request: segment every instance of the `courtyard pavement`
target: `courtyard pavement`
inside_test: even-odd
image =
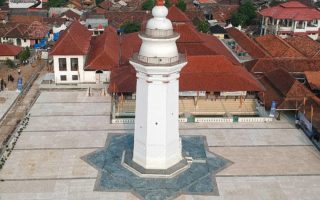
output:
[[[97,170],[80,158],[103,147],[109,134],[133,133],[133,125],[110,124],[110,96],[100,96],[100,91],[95,92],[94,96],[87,97],[85,91],[63,90],[65,91],[43,91],[30,111],[31,117],[28,125],[21,135],[15,147],[0,173],[0,200],[7,200],[106,200],[135,200],[136,196],[128,192],[109,192],[93,191],[98,174]],[[320,189],[320,154],[303,133],[295,128],[293,124],[283,120],[270,123],[235,123],[231,124],[225,123],[198,124],[194,123],[180,124],[180,135],[202,135],[207,137],[207,143],[210,151],[231,161],[231,165],[216,174],[216,180],[220,196],[194,195],[182,195],[176,198],[180,200],[253,199],[268,199],[272,200],[281,199],[319,199]]]
[[[14,102],[18,96],[20,92],[14,91],[5,90],[0,92],[0,98],[3,98],[4,100],[4,102],[0,102],[0,119],[2,119],[2,118],[10,108],[11,106]]]

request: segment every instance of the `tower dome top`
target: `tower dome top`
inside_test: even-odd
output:
[[[156,0],[156,6],[164,6],[165,4],[165,0]]]
[[[152,18],[149,20],[148,20],[146,28],[149,29],[154,29],[167,30],[171,30],[173,29],[171,21],[165,17],[168,15],[168,10],[165,5],[164,7],[165,1],[163,0],[157,0],[156,3],[156,4],[152,10],[152,12],[153,18]]]

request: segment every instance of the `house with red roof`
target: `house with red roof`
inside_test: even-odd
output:
[[[85,83],[108,82],[111,69],[119,65],[119,43],[117,33],[115,29],[111,27],[107,27],[103,34],[96,37],[92,37],[92,32],[90,31],[84,26],[77,21],[74,21],[66,30],[62,32],[59,39],[54,46],[50,53],[53,57],[53,62],[55,77],[55,82],[59,84],[81,83]]]
[[[5,25],[7,26],[5,33],[1,33],[1,42],[6,43],[11,43],[11,44],[23,47],[32,47],[36,44],[40,43],[40,41],[46,37],[49,31],[49,30],[48,26],[44,24],[37,21],[33,21],[33,22],[29,24],[27,23],[14,23]]]
[[[296,1],[291,1],[276,6],[267,8],[260,11],[259,12],[262,17],[261,25],[261,35],[269,34],[273,34],[278,35],[284,38],[295,35],[307,35],[311,38],[315,40],[319,38],[320,18],[320,11],[315,8],[308,7],[300,2]]]
[[[20,54],[23,49],[21,47],[9,44],[0,44],[0,61],[4,61],[8,59],[12,60],[16,59],[19,54]]]

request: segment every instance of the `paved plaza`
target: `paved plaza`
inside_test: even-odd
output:
[[[114,192],[94,191],[95,186],[99,171],[82,159],[84,156],[103,148],[109,135],[128,133],[133,133],[134,124],[110,124],[110,96],[100,96],[100,91],[96,91],[93,96],[86,96],[86,91],[63,90],[65,91],[43,91],[30,111],[31,117],[28,125],[21,135],[15,147],[0,173],[0,200],[101,200],[133,200],[138,199],[135,195],[129,192]],[[293,124],[283,120],[270,123],[251,124],[247,123],[214,123],[202,124],[190,123],[180,124],[180,135],[189,135],[206,136],[209,150],[215,154],[227,159],[233,163],[215,174],[219,196],[209,196],[205,194],[182,194],[175,199],[181,200],[252,199],[291,199],[319,199],[320,187],[320,154],[303,133],[295,128]]]

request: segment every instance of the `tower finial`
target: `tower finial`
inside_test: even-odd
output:
[[[156,6],[164,6],[165,4],[165,0],[156,0]]]

